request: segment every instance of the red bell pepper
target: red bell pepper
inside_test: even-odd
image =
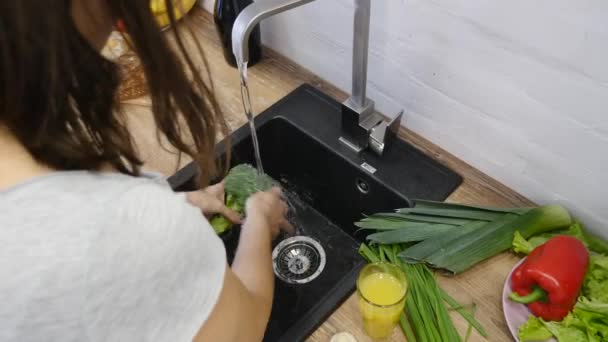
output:
[[[534,315],[546,320],[559,321],[563,319],[574,306],[583,282],[589,259],[588,251],[581,241],[571,236],[560,235],[550,239],[544,244],[534,249],[523,263],[515,269],[511,277],[511,287],[514,292],[508,297],[513,301],[526,304]]]

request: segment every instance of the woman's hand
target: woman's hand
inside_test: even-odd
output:
[[[201,209],[204,215],[209,218],[215,214],[220,214],[233,223],[238,224],[242,222],[241,216],[236,212],[232,210],[225,205],[225,196],[224,183],[221,182],[203,189],[187,193],[187,200],[193,205]]]
[[[274,187],[270,190],[265,192],[259,192],[251,196],[246,203],[246,208],[247,218],[244,226],[250,226],[249,229],[259,229],[269,231],[271,238],[275,238],[282,229],[293,234],[293,226],[287,221],[286,216],[288,210],[288,206],[282,198],[282,193],[280,187]]]

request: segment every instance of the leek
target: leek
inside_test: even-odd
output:
[[[408,214],[413,214],[433,216],[446,217],[466,219],[473,220],[478,220],[491,221],[496,219],[505,213],[486,211],[473,209],[469,210],[465,209],[456,209],[412,208],[406,208],[404,209],[399,209],[397,213]]]
[[[469,233],[477,230],[485,225],[485,222],[474,222],[463,226],[458,229],[453,230],[439,236],[434,236],[433,238],[422,241],[409,248],[399,255],[407,262],[414,263],[422,262],[438,250],[444,249],[449,244],[456,239]]]
[[[379,213],[363,219],[355,225],[363,229],[372,229],[378,232],[369,235],[368,240],[373,243],[387,244],[392,243],[418,242],[398,255],[406,263],[424,263],[430,266],[448,271],[453,274],[462,272],[482,261],[509,249],[516,231],[525,239],[535,235],[567,227],[571,224],[572,220],[567,210],[558,205],[553,205],[531,208],[496,208],[426,201],[416,201],[416,206],[412,208],[397,209],[395,213]]]
[[[418,227],[412,227],[408,229],[402,229],[376,233],[368,235],[367,239],[373,242],[384,244],[389,244],[416,241],[422,241],[432,237],[442,235],[458,228],[450,225],[435,224],[431,225],[427,225]]]
[[[475,209],[483,211],[486,211],[502,213],[507,213],[522,214],[533,208],[502,208],[485,206],[460,204],[454,203],[423,200],[417,199],[419,200],[415,200],[415,207],[419,208],[450,209],[467,209],[465,210]]]

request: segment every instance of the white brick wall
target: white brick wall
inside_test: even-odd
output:
[[[370,52],[369,96],[376,101],[380,111],[391,115],[401,108],[406,110],[405,125],[480,169],[539,203],[557,202],[565,205],[594,231],[608,237],[608,203],[606,198],[608,183],[608,16],[608,2],[601,0],[514,0],[510,1],[466,0],[373,0]],[[308,5],[268,20],[263,25],[263,42],[345,90],[349,90],[353,0],[319,0]]]

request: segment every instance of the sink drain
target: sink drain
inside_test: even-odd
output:
[[[326,261],[326,256],[323,247],[315,240],[309,237],[303,236],[296,236],[284,240],[275,247],[272,254],[273,262],[273,270],[277,277],[286,282],[292,284],[304,284],[309,282],[318,277],[325,267]]]

